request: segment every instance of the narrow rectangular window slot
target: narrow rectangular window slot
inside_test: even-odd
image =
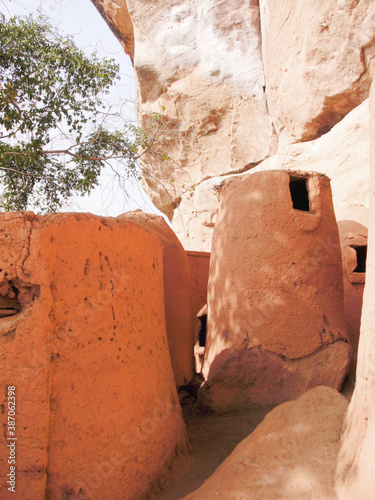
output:
[[[207,315],[202,315],[204,316],[198,317],[199,323],[198,332],[198,336],[199,346],[201,347],[205,347],[206,343],[207,322]]]
[[[365,273],[366,271],[366,267],[367,249],[367,245],[362,246],[352,247],[355,249],[357,258],[357,265],[353,272],[360,273]]]
[[[297,177],[290,176],[290,181],[289,186],[294,209],[304,211],[310,212],[310,207],[309,196],[307,184],[307,178]]]

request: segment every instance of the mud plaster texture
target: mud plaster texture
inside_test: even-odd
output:
[[[346,373],[351,352],[343,312],[343,292],[341,254],[337,226],[333,210],[329,179],[323,175],[283,171],[269,171],[238,177],[224,184],[220,191],[220,210],[215,228],[211,258],[208,291],[207,341],[203,369],[206,381],[201,389],[198,401],[199,406],[210,411],[222,411],[249,406],[278,404],[296,398],[309,388],[322,384],[340,389]],[[310,212],[294,209],[289,185],[291,178],[306,179]]]
[[[125,219],[133,221],[146,229],[157,237],[161,243],[163,255],[163,278],[166,328],[171,359],[177,387],[190,383],[194,375],[193,364],[193,353],[194,337],[191,307],[191,287],[189,263],[184,249],[173,231],[161,216],[147,213],[139,210],[122,215]]]
[[[363,268],[364,252],[356,249],[367,249],[367,228],[357,222],[350,220],[344,220],[338,222],[342,255],[343,269],[344,299],[344,315],[350,341],[353,351],[349,369],[349,376],[355,377],[361,318],[364,287],[365,287],[365,269]]]
[[[210,253],[208,252],[187,251],[187,255],[190,269],[191,285],[191,291],[192,313],[194,329],[195,332],[198,322],[197,315],[207,302],[207,292],[209,273],[209,267]]]
[[[19,305],[18,314],[0,319],[1,408],[6,408],[6,385],[16,386],[17,412],[17,493],[7,493],[3,480],[0,491],[1,498],[32,499],[44,498],[118,499],[142,498],[164,472],[177,453],[185,450],[186,436],[169,355],[164,316],[162,250],[159,239],[134,222],[124,219],[99,217],[87,214],[60,214],[41,217],[26,213],[2,214],[0,218],[0,238],[2,249],[0,260],[0,279],[2,293],[15,294]],[[0,469],[7,470],[8,451],[2,438],[0,453]]]

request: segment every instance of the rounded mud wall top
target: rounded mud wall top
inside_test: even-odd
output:
[[[178,238],[162,217],[154,214],[146,213],[139,210],[124,214],[120,218],[136,223],[157,237],[161,244],[163,255],[163,274],[164,296],[166,328],[171,359],[177,387],[187,385],[192,379],[194,375],[193,360],[194,336],[191,309],[191,291],[189,262],[185,251]]]
[[[212,360],[224,349],[249,349],[257,347],[281,356],[285,359],[296,359],[308,355],[323,346],[347,338],[347,334],[343,316],[343,294],[340,246],[333,206],[329,179],[322,174],[288,171],[266,171],[234,178],[224,184],[220,191],[220,207],[213,237],[208,293],[208,325],[204,375],[207,376]]]

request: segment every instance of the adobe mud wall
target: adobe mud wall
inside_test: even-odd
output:
[[[207,302],[207,290],[209,275],[209,271],[210,253],[204,252],[187,251],[187,255],[189,263],[191,284],[191,292],[192,314],[194,329],[195,332],[198,323],[197,316],[198,313]]]
[[[171,360],[177,387],[187,385],[192,379],[194,375],[193,362],[193,354],[194,336],[191,299],[191,283],[188,259],[185,251],[175,234],[162,217],[137,210],[120,216],[122,218],[134,222],[147,230],[157,237],[161,243],[163,256],[163,276],[164,298],[166,329]]]
[[[344,315],[350,341],[353,351],[349,370],[349,374],[355,379],[358,346],[362,308],[364,286],[365,286],[366,269],[367,251],[367,228],[364,226],[352,220],[338,221],[343,267],[344,301]]]
[[[343,292],[341,255],[338,231],[333,209],[329,180],[324,175],[290,171],[269,171],[240,176],[225,183],[220,189],[220,208],[214,232],[208,287],[207,338],[202,372],[206,380],[200,392],[198,404],[211,410],[222,411],[254,405],[272,405],[296,398],[309,388],[322,384],[339,389],[345,377],[351,352],[343,312]]]
[[[142,496],[166,469],[175,455],[185,447],[185,428],[180,409],[169,355],[164,316],[162,247],[158,239],[133,221],[117,218],[104,218],[86,214],[59,214],[41,217],[30,213],[0,214],[0,239],[2,247],[0,258],[1,293],[9,309],[16,295],[18,312],[0,319],[1,406],[7,408],[7,385],[16,387],[16,422],[17,490],[15,498],[60,498],[70,496],[77,498],[132,498]],[[8,454],[4,436],[0,450],[1,471],[9,471]],[[0,498],[7,498],[7,485],[1,482]]]

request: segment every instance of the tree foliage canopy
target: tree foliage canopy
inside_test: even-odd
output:
[[[2,193],[0,200],[0,210],[24,210],[31,206],[42,211],[56,211],[73,194],[87,194],[97,185],[102,167],[110,159],[120,159],[128,171],[135,171],[139,156],[138,148],[147,141],[142,132],[135,126],[125,124],[122,130],[112,131],[106,126],[105,95],[118,77],[118,67],[113,60],[100,59],[94,54],[87,56],[74,43],[71,38],[62,35],[43,18],[21,17],[6,18],[0,14],[0,189]]]

